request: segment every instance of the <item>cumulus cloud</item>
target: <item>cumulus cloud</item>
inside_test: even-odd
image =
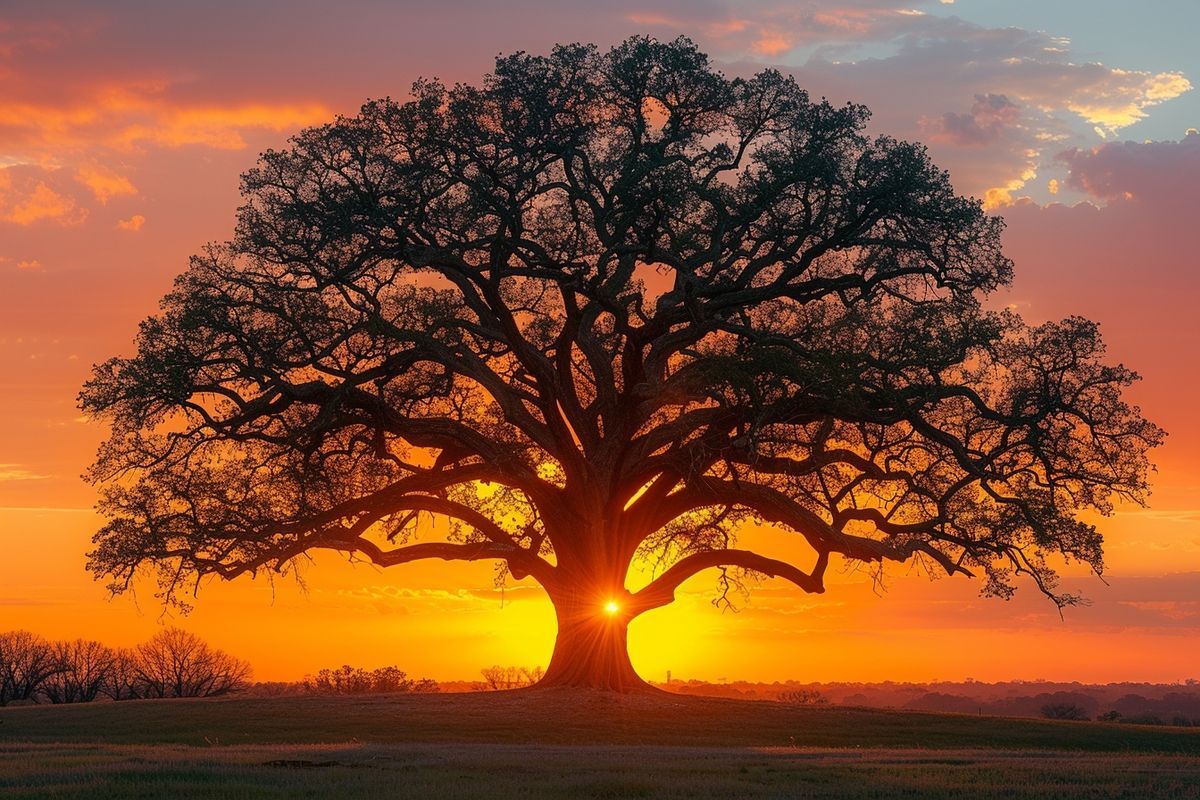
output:
[[[1071,148],[1057,157],[1068,169],[1066,183],[1073,188],[1103,200],[1154,200],[1195,204],[1197,188],[1200,184],[1200,134],[1191,129],[1180,141],[1161,141],[1108,143],[1089,149]]]
[[[983,198],[992,208],[1009,204],[1019,197],[1039,171],[1053,165],[1054,154],[1069,146],[1085,146],[1100,138],[1111,138],[1148,115],[1153,107],[1192,90],[1189,78],[1175,70],[1131,70],[1079,56],[1068,38],[1014,27],[991,28],[934,12],[946,3],[922,0],[903,5],[890,0],[841,0],[837,2],[750,0],[733,5],[721,3],[688,4],[666,0],[625,15],[645,31],[665,38],[681,33],[695,36],[704,49],[739,73],[754,71],[766,62],[793,73],[812,95],[865,103],[873,110],[878,130],[929,142],[937,163],[948,168],[958,190]]]
[[[984,197],[993,208],[1011,202],[1038,172],[1053,163],[1053,155],[1070,145],[1080,146],[1095,141],[1098,133],[1108,137],[1143,118],[1153,106],[1190,91],[1191,84],[1181,73],[1137,71],[1078,59],[1066,38],[1016,28],[992,29],[957,19],[924,14],[874,29],[870,38],[836,51],[836,59],[821,51],[793,69],[801,81],[817,94],[864,102],[874,110],[880,129],[928,141],[938,163],[949,168],[958,190]]]
[[[116,9],[101,15],[62,12],[52,20],[31,13],[7,15],[0,25],[0,72],[5,82],[0,94],[0,161],[65,168],[103,205],[115,197],[137,194],[133,181],[106,165],[113,150],[123,153],[125,162],[148,147],[167,148],[194,146],[230,150],[246,148],[248,135],[258,132],[290,131],[331,118],[332,112],[327,104],[307,99],[274,99],[276,93],[232,96],[228,85],[224,92],[196,92],[196,76],[170,59],[148,69],[136,67],[105,51],[106,69],[78,63],[83,53],[122,47],[120,17],[124,12]],[[43,191],[40,205],[54,205]]]
[[[961,114],[948,112],[935,122],[927,125],[934,139],[961,146],[979,146],[995,141],[1006,129],[1018,124],[1021,118],[1021,109],[1004,95],[990,94],[977,94],[969,113]]]
[[[0,221],[23,226],[28,226],[42,221],[51,220],[64,224],[80,222],[86,217],[86,210],[77,207],[75,200],[70,195],[51,187],[52,176],[48,170],[18,166],[0,170]]]
[[[978,196],[1013,197],[1042,164],[1042,155],[1093,142],[1097,132],[1109,137],[1145,116],[1150,108],[1190,90],[1189,80],[1179,72],[1131,70],[1079,58],[1067,40],[1049,33],[975,25],[937,11],[951,4],[937,0],[754,0],[696,3],[685,0],[616,0],[602,9],[570,1],[537,11],[519,4],[483,38],[460,42],[460,57],[430,64],[428,48],[456,24],[451,10],[432,10],[411,22],[412,47],[388,56],[385,69],[374,63],[370,74],[328,69],[287,49],[295,37],[312,34],[312,24],[296,19],[280,21],[268,3],[231,12],[232,22],[215,29],[206,17],[184,10],[139,24],[144,42],[129,38],[128,10],[111,9],[107,25],[84,25],[74,13],[40,47],[48,54],[95,54],[116,47],[122,56],[104,62],[122,67],[92,74],[78,70],[54,92],[42,91],[17,58],[6,59],[17,90],[0,94],[0,151],[32,156],[111,148],[128,155],[146,148],[202,147],[239,150],[260,133],[288,131],[328,119],[348,96],[355,102],[379,83],[379,72],[395,73],[399,92],[417,73],[443,74],[471,61],[466,50],[486,40],[486,51],[545,48],[552,42],[584,37],[603,45],[637,31],[665,38],[688,34],[718,61],[740,72],[769,62],[796,73],[814,95],[865,102],[877,112],[881,129],[908,137],[937,136],[959,189]],[[355,21],[330,30],[326,50],[354,60],[359,52],[376,52],[389,13],[365,8]],[[169,51],[155,44],[166,21],[203,30],[205,47],[182,46]],[[28,52],[39,24],[13,28],[11,53]],[[261,31],[270,19],[272,35],[257,36],[254,48],[241,46],[240,31]],[[282,65],[269,73],[256,72],[251,53]],[[530,42],[528,24],[536,12],[540,33]],[[980,151],[955,155],[954,147]]]

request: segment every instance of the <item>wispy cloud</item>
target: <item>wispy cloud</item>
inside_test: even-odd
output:
[[[48,479],[51,476],[35,472],[20,464],[6,463],[0,463],[0,482],[8,482],[38,480]]]

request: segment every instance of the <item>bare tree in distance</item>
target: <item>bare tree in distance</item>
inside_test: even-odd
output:
[[[1107,363],[1096,325],[1079,317],[1033,326],[983,303],[1013,272],[1000,247],[1001,221],[957,194],[920,145],[865,135],[866,108],[813,101],[792,79],[769,69],[748,78],[725,78],[691,42],[633,38],[605,53],[584,44],[501,57],[479,87],[419,80],[409,102],[372,101],[357,115],[304,131],[244,175],[235,237],[199,253],[137,335],[137,354],[98,365],[81,395],[81,408],[113,427],[91,470],[108,522],[96,535],[89,568],[120,593],[144,570],[156,575],[166,603],[207,576],[287,573],[308,553],[329,549],[385,567],[426,559],[495,561],[504,575],[539,581],[557,610],[558,636],[542,684],[639,689],[625,643],[630,620],[671,602],[681,582],[716,569],[718,604],[746,580],[777,576],[809,592],[822,592],[829,563],[913,562],[931,571],[983,577],[985,593],[1007,598],[1022,575],[1061,607],[1080,599],[1057,588],[1055,566],[1066,559],[1103,571],[1102,535],[1079,512],[1112,512],[1114,500],[1145,501],[1149,451],[1163,434],[1121,398],[1135,373]],[[738,533],[752,524],[794,534],[811,555],[783,557],[738,547]],[[630,566],[639,560],[656,568],[648,585],[628,587]]]
[[[535,685],[543,679],[545,674],[543,668],[539,666],[531,668],[524,667],[495,665],[481,670],[485,689],[493,691],[527,687]]]
[[[64,669],[51,642],[36,634],[21,630],[0,633],[0,707],[15,702],[35,702],[47,680]]]
[[[81,639],[54,642],[52,646],[53,656],[59,667],[58,671],[46,679],[40,690],[50,702],[55,704],[89,702],[96,700],[101,694],[105,694],[114,677],[114,670],[117,654],[101,642]]]
[[[250,673],[249,664],[209,645],[192,633],[173,627],[159,631],[145,643],[136,646],[130,695],[146,698],[218,696],[246,688]]]
[[[112,700],[122,700],[143,699],[147,697],[145,693],[146,687],[140,677],[137,652],[134,648],[116,648],[113,652],[113,661],[109,671],[109,679],[102,688],[102,692]]]

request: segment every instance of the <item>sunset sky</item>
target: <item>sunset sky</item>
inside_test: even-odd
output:
[[[1124,508],[1101,524],[1107,538],[1107,581],[1068,571],[1065,583],[1095,601],[1063,616],[1029,585],[1009,602],[978,597],[979,585],[962,578],[936,580],[893,566],[882,591],[859,570],[832,568],[826,595],[812,597],[781,581],[763,583],[735,614],[713,608],[714,573],[690,580],[674,605],[645,614],[629,627],[633,663],[646,679],[832,680],[1030,679],[1171,681],[1200,676],[1200,255],[1200,4],[1192,0],[843,0],[444,2],[15,2],[0,3],[0,630],[27,628],[53,638],[89,637],[120,646],[146,639],[167,621],[180,624],[252,663],[259,679],[293,679],[323,666],[397,664],[415,675],[472,680],[488,664],[545,665],[554,637],[554,611],[535,583],[494,590],[491,566],[420,562],[383,571],[324,554],[303,569],[304,582],[206,584],[191,616],[165,618],[150,589],[113,600],[83,569],[90,536],[99,525],[92,488],[79,479],[106,431],[80,415],[74,400],[93,363],[130,351],[137,323],[152,312],[192,252],[232,234],[240,173],[302,127],[354,112],[367,97],[404,97],[417,76],[475,83],[500,52],[547,52],[556,42],[591,41],[605,48],[632,34],[692,37],[729,76],[770,65],[792,73],[813,96],[864,103],[873,110],[872,130],[923,142],[960,190],[1007,219],[1006,249],[1015,262],[1015,284],[994,300],[1035,322],[1077,314],[1099,321],[1111,357],[1143,374],[1130,395],[1170,437],[1152,456],[1158,467],[1149,509]],[[744,541],[786,554],[795,545],[749,530]]]

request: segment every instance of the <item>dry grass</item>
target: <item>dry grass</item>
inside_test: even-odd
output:
[[[381,743],[633,744],[704,746],[1070,749],[1093,751],[1179,752],[1200,755],[1200,730],[853,708],[791,706],[779,703],[676,695],[664,693],[630,695],[570,690],[518,690],[509,692],[345,697],[297,697],[135,701],[0,709],[0,741],[173,744],[320,743],[355,741]]]
[[[781,704],[659,694],[623,697],[601,693],[552,691],[458,695],[153,701],[0,710],[0,796],[19,798],[304,798],[357,797],[622,798],[725,797],[868,798],[1200,798],[1200,731],[852,709],[789,707]]]
[[[15,798],[288,798],[397,797],[428,798],[487,797],[491,800],[550,798],[995,798],[1001,800],[1072,798],[1200,798],[1200,757],[1130,754],[1117,759],[1105,756],[1031,751],[959,750],[852,750],[510,745],[252,745],[197,748],[175,745],[9,745],[0,745],[0,795]]]

